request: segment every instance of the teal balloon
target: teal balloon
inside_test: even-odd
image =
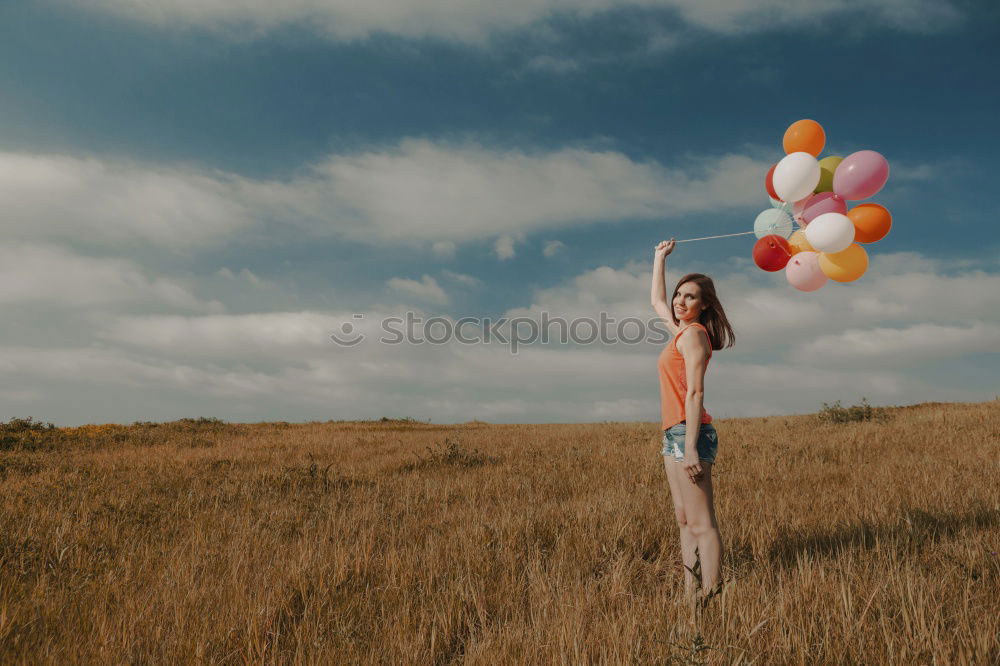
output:
[[[760,213],[757,217],[754,224],[754,233],[757,238],[761,238],[768,235],[778,235],[784,238],[788,238],[793,233],[793,224],[792,217],[784,210],[780,208],[771,208]]]
[[[792,202],[786,202],[776,199],[769,197],[770,203],[774,209],[781,210],[788,214],[790,217],[794,217],[794,207]]]

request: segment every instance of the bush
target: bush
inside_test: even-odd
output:
[[[886,422],[890,416],[886,409],[871,406],[864,396],[859,404],[847,407],[843,407],[838,399],[832,406],[823,402],[823,408],[817,415],[820,420],[833,423],[841,423],[865,421]]]
[[[0,422],[0,450],[34,450],[46,448],[60,438],[62,432],[53,424],[33,420],[30,416],[25,419],[15,417],[6,422]]]
[[[227,425],[229,424],[221,419],[213,417],[203,417],[191,418],[180,418],[176,423],[194,427],[219,427]]]
[[[476,449],[470,450],[463,448],[460,442],[446,438],[439,452],[427,447],[428,457],[417,456],[419,460],[401,465],[400,470],[404,472],[439,467],[460,467],[469,468],[497,462],[497,459],[480,452]]]
[[[133,421],[132,426],[144,428],[161,428],[173,426],[183,429],[215,429],[230,425],[229,423],[221,419],[214,417],[198,417],[196,418],[187,417],[172,421],[165,422],[143,421]]]

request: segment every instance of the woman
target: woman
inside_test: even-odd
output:
[[[712,481],[711,475],[718,448],[718,437],[704,404],[704,377],[712,351],[733,345],[735,337],[709,277],[695,272],[679,279],[669,303],[666,298],[664,276],[666,258],[675,248],[675,240],[659,242],[655,248],[651,298],[652,305],[674,336],[659,357],[664,462],[679,529],[686,588],[689,594],[697,592],[695,574],[700,563],[701,594],[706,599],[717,591],[720,580],[722,545],[714,509]],[[690,422],[699,426],[687,427]]]

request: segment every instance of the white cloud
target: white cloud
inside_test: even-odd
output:
[[[0,196],[6,202],[0,228],[9,238],[125,246],[143,242],[176,249],[211,247],[239,233],[241,238],[260,241],[277,229],[315,236],[332,235],[367,243],[427,241],[438,256],[453,255],[457,243],[501,236],[499,254],[506,257],[527,233],[590,222],[620,223],[627,220],[676,217],[693,212],[715,211],[760,204],[760,177],[769,164],[745,155],[689,158],[683,166],[666,167],[654,162],[636,162],[620,152],[570,149],[541,152],[493,149],[471,143],[457,145],[405,139],[398,146],[378,151],[332,156],[298,172],[290,181],[253,180],[226,173],[57,156],[29,156],[0,153]]]
[[[796,360],[810,365],[876,367],[913,366],[969,354],[988,352],[1000,352],[1000,324],[975,321],[966,326],[952,326],[936,324],[919,324],[903,328],[852,329],[821,337],[799,345],[792,355]]]
[[[246,268],[240,270],[239,276],[252,284],[257,285],[261,284],[260,278]]]
[[[456,249],[456,243],[449,241],[436,241],[432,243],[432,251],[437,257],[445,259],[454,257]]]
[[[547,258],[551,258],[565,248],[565,244],[558,240],[546,241],[543,250],[543,255]]]
[[[634,316],[644,317],[654,315],[649,303],[650,277],[639,264],[631,264],[621,269],[603,266],[586,271],[561,284],[535,291],[530,306],[511,309],[504,314],[512,317],[523,316],[538,316],[543,310],[570,319],[581,317],[597,317],[601,310],[619,318]]]
[[[234,274],[228,267],[221,267],[215,274],[227,280],[240,281],[244,282],[258,289],[263,289],[276,290],[280,288],[272,281],[260,277],[247,268],[243,268],[239,270],[238,274]]]
[[[61,384],[65,382],[83,383],[101,386],[109,384],[130,389],[143,388],[161,391],[165,389],[195,390],[203,396],[221,398],[245,395],[270,395],[287,388],[277,377],[245,368],[235,371],[227,371],[212,365],[201,368],[180,364],[170,361],[136,357],[119,349],[72,348],[0,347],[0,370],[12,376],[23,376],[52,380]]]
[[[61,240],[73,242],[85,241],[98,243],[142,241],[175,248],[187,248],[228,236],[251,225],[253,220],[247,205],[250,201],[243,188],[247,181],[230,174],[206,173],[190,168],[171,169],[129,162],[79,158],[57,155],[36,155],[0,152],[0,197],[4,202],[4,213],[0,218],[0,229],[6,238]]]
[[[144,316],[119,316],[104,325],[98,335],[103,340],[121,343],[158,353],[189,358],[247,361],[277,359],[288,361],[295,358],[304,359],[308,353],[332,349],[330,334],[341,331],[342,323],[350,322],[360,330],[369,330],[369,326],[362,327],[361,322],[353,318],[353,313],[300,311],[190,317],[162,315]]]
[[[165,28],[200,27],[250,36],[291,24],[307,25],[317,32],[339,40],[363,39],[377,33],[389,33],[407,37],[433,37],[484,44],[493,33],[520,29],[559,15],[585,20],[611,10],[627,8],[676,13],[690,26],[721,33],[739,33],[802,25],[816,25],[833,16],[850,14],[867,23],[884,24],[905,30],[931,30],[955,23],[961,16],[953,4],[944,0],[820,0],[639,0],[509,0],[505,2],[469,2],[461,0],[382,0],[360,3],[347,0],[288,0],[278,3],[253,0],[49,0],[115,14]]]
[[[894,182],[913,181],[920,182],[933,180],[937,177],[940,170],[928,164],[917,164],[901,163],[896,161],[892,164],[890,176]]]
[[[683,167],[665,167],[654,162],[635,162],[620,152],[571,149],[542,152],[491,149],[475,144],[454,145],[423,140],[405,140],[394,149],[351,155],[335,155],[314,166],[311,173],[272,191],[272,205],[283,204],[315,228],[339,232],[359,241],[413,239],[464,241],[502,235],[510,236],[586,222],[619,222],[633,219],[678,217],[687,213],[731,209],[761,203],[759,176],[770,164],[741,154],[689,159]]]
[[[70,349],[0,348],[0,369],[7,377],[58,382],[58,386],[118,386],[120,391],[155,390],[166,411],[166,396],[176,393],[201,398],[197,409],[227,418],[237,418],[234,404],[256,405],[243,420],[261,420],[260,414],[267,409],[278,418],[369,418],[387,415],[406,415],[443,421],[488,420],[523,422],[541,421],[582,422],[597,420],[658,420],[659,402],[655,371],[656,353],[626,355],[613,348],[575,348],[528,347],[515,356],[502,346],[418,345],[390,346],[365,342],[352,349],[311,347],[312,341],[328,330],[324,325],[307,337],[310,345],[269,345],[263,334],[256,345],[241,349],[222,344],[227,336],[213,338],[210,347],[220,350],[216,356],[205,353],[189,358],[175,350],[170,360],[113,349]],[[810,368],[783,363],[771,364],[731,361],[719,353],[710,365],[708,407],[714,416],[755,416],[814,411],[824,402],[843,399],[849,402],[865,394],[874,404],[986,399],[980,391],[947,385],[929,384],[897,371],[878,371],[865,368]],[[193,317],[185,335],[182,321],[172,337],[175,344],[197,352],[196,343],[183,341],[205,328]],[[87,415],[86,420],[129,420],[158,417],[149,413],[113,412],[108,404],[104,413]],[[59,420],[49,400],[44,418]],[[239,320],[228,325],[233,334],[239,334]]]
[[[444,306],[450,302],[449,296],[433,277],[424,274],[420,281],[401,278],[391,278],[386,283],[390,288],[403,294],[415,297],[420,300]]]
[[[765,274],[752,266],[744,270],[720,266],[713,276],[716,288],[737,337],[737,347],[726,351],[727,357],[752,361],[761,354],[792,359],[798,364],[826,365],[855,354],[857,343],[853,338],[871,334],[881,341],[899,334],[893,327],[912,329],[910,337],[902,336],[896,353],[884,355],[885,364],[900,368],[922,364],[926,359],[939,357],[920,348],[917,340],[922,333],[936,329],[919,327],[933,325],[951,333],[968,346],[943,353],[951,355],[987,351],[995,324],[1000,323],[1000,274],[978,271],[944,274],[941,262],[914,253],[874,254],[868,274],[858,281],[845,285],[829,282],[820,292],[800,293],[786,284],[782,275]],[[534,292],[530,306],[509,310],[507,316],[539,316],[542,311],[569,318],[596,317],[603,311],[618,319],[630,316],[653,317],[648,301],[651,264],[633,262],[619,269],[604,266],[589,270],[563,283]],[[670,261],[665,287],[669,294],[679,276],[695,268],[712,273],[711,267],[683,266]],[[823,340],[832,350],[818,355],[814,342]],[[633,347],[632,352],[643,353],[643,347]]]
[[[289,180],[253,180],[226,173],[93,159],[0,153],[0,193],[6,205],[0,228],[11,239],[131,248],[143,243],[180,251],[217,246],[238,234],[243,241],[262,243],[276,233],[315,237],[333,236],[364,243],[426,243],[438,258],[453,257],[458,243],[493,238],[497,257],[508,260],[528,234],[591,223],[620,224],[643,219],[675,219],[691,214],[761,206],[760,174],[765,173],[769,162],[749,155],[687,157],[675,166],[636,161],[617,151],[568,148],[545,152],[496,149],[476,144],[407,139],[393,147],[354,154],[332,155],[295,173]],[[241,279],[259,286],[267,285],[248,269],[241,269]],[[562,245],[550,240],[542,252],[551,257]]]
[[[956,25],[964,19],[963,14],[953,3],[940,0],[896,0],[874,6],[876,14],[881,16],[889,25],[900,29],[921,32],[931,32]]]
[[[478,278],[470,275],[458,273],[446,269],[442,269],[442,275],[451,280],[470,287],[478,286],[481,282]]]
[[[64,389],[81,395],[80,387],[100,387],[106,397],[77,420],[120,420],[176,417],[179,404],[226,418],[242,420],[327,418],[364,418],[398,414],[444,421],[486,420],[527,421],[656,420],[659,410],[655,363],[659,345],[523,345],[515,356],[505,343],[386,344],[386,317],[403,315],[403,307],[360,313],[312,310],[247,314],[112,316],[93,321],[94,331],[78,330],[81,340],[92,334],[97,341],[89,347],[0,346],[0,373],[27,392],[15,396],[18,405],[49,420],[60,420],[59,412],[79,403],[66,396],[64,405],[52,396]],[[855,402],[865,395],[875,404],[904,404],[929,400],[986,400],[995,387],[969,384],[968,377],[948,374],[932,377],[913,371],[945,358],[967,364],[966,354],[990,353],[1000,340],[1000,309],[993,306],[1000,275],[969,272],[949,275],[934,273],[935,262],[919,256],[885,255],[885,275],[875,271],[853,285],[829,285],[819,292],[804,295],[761,273],[717,271],[716,285],[737,330],[737,347],[715,353],[709,367],[707,405],[714,416],[751,416],[816,411],[823,402]],[[502,313],[507,317],[539,314],[597,317],[602,310],[616,317],[653,317],[648,300],[649,267],[643,261],[618,268],[600,267],[533,294],[531,306]],[[128,412],[122,397],[144,395],[144,389],[156,392],[156,405]],[[894,303],[902,308],[891,312],[856,308],[859,298]],[[330,334],[366,338],[351,348],[335,344]],[[436,281],[402,281],[417,288],[401,292],[415,297]],[[933,295],[952,297],[936,309]],[[690,267],[671,264],[671,277]],[[930,284],[940,291],[925,295]]]
[[[548,55],[534,56],[525,66],[526,70],[551,73],[560,75],[576,71],[580,69],[580,64],[575,60],[571,58],[561,57],[556,57]]]
[[[515,257],[514,238],[510,235],[505,235],[496,239],[494,246],[495,253],[498,259],[503,260],[507,260]]]
[[[799,25],[819,25],[825,20],[837,15],[854,15],[860,20],[866,19],[900,29],[917,31],[936,30],[955,24],[962,16],[954,4],[945,0],[834,0],[825,2],[818,0],[801,0],[794,2],[782,0],[656,0],[651,0],[649,5],[669,5],[677,8],[684,19],[690,24],[723,33],[743,33]]]
[[[70,308],[85,308],[115,304],[149,302],[181,309],[203,312],[221,312],[226,309],[219,301],[202,301],[186,287],[166,278],[147,278],[140,267],[130,260],[118,258],[81,256],[58,246],[30,244],[0,245],[0,304],[44,304]]]
[[[425,241],[436,254],[451,255],[460,241],[495,239],[497,256],[511,256],[526,234],[580,222],[669,217],[759,203],[763,162],[747,155],[692,159],[682,168],[635,161],[618,152],[577,149],[529,152],[420,141],[375,152],[333,156],[285,181],[253,181],[226,174],[57,157],[0,156],[0,170],[16,183],[0,181],[6,208],[0,225],[15,241],[0,249],[0,304],[22,307],[37,303],[61,314],[66,308],[120,310],[127,306],[185,310],[208,315],[95,316],[74,334],[74,346],[40,347],[20,319],[17,336],[31,344],[0,344],[0,370],[18,390],[6,397],[50,420],[56,393],[98,386],[108,394],[98,409],[114,410],[124,397],[163,390],[203,398],[208,411],[225,416],[235,400],[247,408],[281,405],[285,414],[361,417],[386,414],[385,404],[405,405],[410,415],[446,420],[528,420],[655,419],[658,411],[654,346],[527,347],[513,357],[504,345],[387,345],[375,342],[383,313],[301,311],[224,315],[221,302],[201,299],[186,279],[156,277],[134,260],[82,255],[58,246],[22,240],[89,239],[101,245],[146,242],[173,248],[203,247],[235,233],[259,232],[271,225],[299,225],[311,234],[336,234],[369,242]],[[685,271],[717,268],[716,285],[737,331],[737,347],[714,356],[709,377],[716,377],[710,407],[716,414],[743,415],[815,410],[820,403],[866,395],[874,401],[911,402],[928,399],[978,399],[981,389],[918,379],[910,368],[996,349],[1000,327],[1000,274],[952,267],[920,254],[873,254],[869,273],[857,282],[805,295],[786,286],[781,275],[764,274],[744,260],[697,268],[672,259],[667,288]],[[567,316],[653,317],[648,301],[650,260],[618,267],[601,266],[531,294],[530,305],[505,312],[508,317],[546,312]],[[277,287],[246,268],[222,268],[204,284],[230,292],[252,308]],[[441,307],[451,302],[446,290],[428,273],[419,280],[395,277],[385,285],[406,299]],[[329,337],[347,327],[371,337],[356,348],[339,348]],[[445,284],[477,286],[475,277],[442,269]],[[557,240],[542,246],[546,257],[561,250]],[[151,418],[151,414],[120,415],[109,419]],[[277,307],[287,309],[287,297],[277,294]]]

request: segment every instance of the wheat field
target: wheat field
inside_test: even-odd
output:
[[[446,426],[403,420],[359,422],[228,424],[208,419],[53,429],[11,426],[0,439],[0,663],[637,664],[987,664],[1000,662],[1000,401],[975,404],[929,404],[887,409],[883,420],[837,423],[811,415],[716,421],[721,451],[714,471],[727,586],[693,623],[684,594],[677,538],[656,423],[494,425],[477,422]]]

